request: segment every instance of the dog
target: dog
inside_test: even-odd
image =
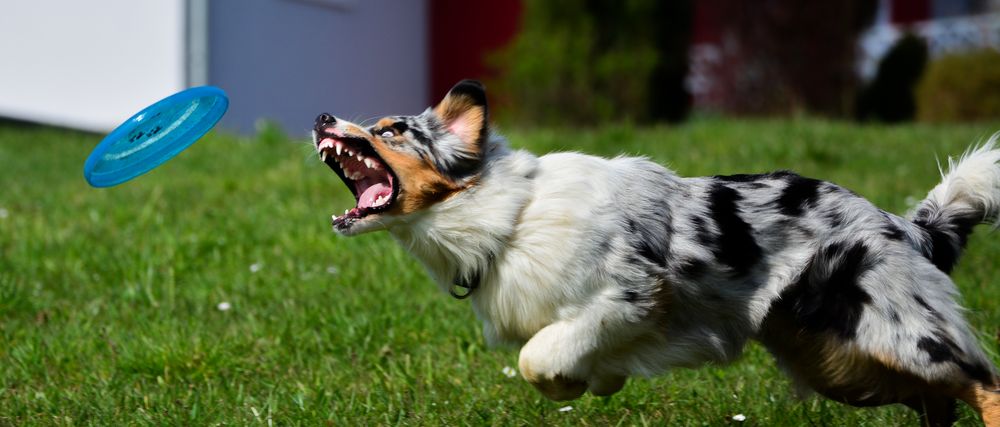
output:
[[[620,390],[630,375],[654,375],[673,367],[693,367],[736,360],[750,338],[761,342],[796,383],[834,400],[858,407],[900,403],[917,411],[926,425],[952,425],[958,400],[971,405],[989,426],[1000,426],[1000,383],[996,369],[980,347],[955,300],[958,292],[949,276],[976,224],[1000,220],[1000,149],[995,149],[996,136],[952,162],[940,182],[906,219],[881,210],[857,194],[834,184],[784,171],[761,174],[684,178],[645,158],[623,157],[609,159],[575,153],[534,154],[509,148],[504,139],[489,129],[486,90],[477,81],[465,80],[454,86],[439,104],[418,115],[385,117],[369,128],[323,113],[316,118],[313,137],[319,155],[353,193],[357,205],[332,219],[333,230],[346,237],[384,229],[421,262],[443,291],[470,301],[489,344],[520,344],[519,369],[525,379],[551,400],[572,400],[587,392],[604,397]]]

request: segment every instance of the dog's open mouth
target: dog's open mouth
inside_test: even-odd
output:
[[[355,207],[334,218],[333,223],[334,227],[345,227],[356,221],[369,215],[387,210],[395,201],[398,194],[397,179],[393,172],[364,138],[322,136],[317,146],[320,158],[338,175],[352,192],[356,200]]]

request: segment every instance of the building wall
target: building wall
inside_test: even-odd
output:
[[[432,97],[442,97],[455,83],[465,78],[488,79],[497,77],[495,69],[488,64],[488,55],[505,46],[514,38],[519,30],[523,7],[521,0],[489,1],[447,0],[430,0],[430,88]]]
[[[70,1],[65,0],[6,1],[0,11],[0,116],[102,132],[112,129],[139,109],[184,87],[185,83],[184,39],[184,0],[135,1],[123,0]]]
[[[277,121],[291,136],[302,136],[309,132],[317,114],[325,112],[349,119],[362,120],[382,115],[419,113],[428,106],[427,0],[261,0],[250,2],[243,0],[213,0],[208,2],[208,82],[224,89],[230,97],[230,108],[220,127],[244,133],[252,132],[256,121],[263,118]]]

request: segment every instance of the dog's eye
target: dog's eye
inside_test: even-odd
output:
[[[395,133],[391,130],[386,130],[381,133],[381,137],[384,138],[391,138],[395,136]]]

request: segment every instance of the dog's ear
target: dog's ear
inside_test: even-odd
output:
[[[459,137],[469,151],[479,153],[488,134],[487,98],[484,86],[480,82],[473,80],[462,80],[454,86],[440,103],[432,110],[449,132]]]

